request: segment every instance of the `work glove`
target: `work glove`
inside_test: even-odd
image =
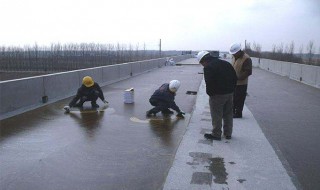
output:
[[[103,105],[102,109],[107,109],[109,105],[108,102],[109,101],[103,100],[104,105]]]
[[[70,111],[70,106],[64,106],[64,109],[66,113],[69,113]]]
[[[177,113],[179,114],[176,115],[176,117],[180,118],[184,118],[185,113],[181,111]]]

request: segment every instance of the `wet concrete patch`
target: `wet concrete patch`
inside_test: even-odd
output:
[[[190,89],[198,89],[202,76],[197,74],[191,82],[185,74],[194,73],[195,69],[190,68],[188,73],[180,72],[181,67],[173,72],[173,67],[165,68],[154,71],[125,80],[111,84],[103,88],[106,97],[113,109],[108,108],[103,116],[95,113],[82,114],[77,112],[73,116],[64,114],[63,106],[71,101],[72,97],[26,113],[5,121],[1,120],[0,139],[1,157],[11,162],[1,162],[0,167],[1,179],[0,186],[4,189],[63,189],[112,189],[162,189],[166,175],[171,167],[174,156],[186,130],[190,115],[186,114],[185,119],[176,121],[175,117],[167,122],[156,122],[141,123],[131,121],[129,117],[136,117],[145,122],[145,111],[151,107],[147,100],[157,87],[166,81],[167,71],[171,71],[175,77],[183,83],[188,83],[187,87],[182,85],[177,98],[176,103],[189,114],[193,109],[196,97],[182,93]],[[135,87],[135,103],[131,105],[123,104],[123,90],[129,87]],[[186,183],[190,183],[192,173]],[[162,117],[160,113],[156,117]],[[156,78],[160,80],[149,80]],[[150,81],[146,85],[145,81]]]
[[[196,166],[201,166],[201,165],[208,169],[211,173],[203,172],[197,172],[193,173],[192,177],[191,184],[210,184],[211,186],[213,175],[214,177],[214,183],[219,184],[229,184],[226,182],[228,174],[226,170],[224,162],[224,158],[218,157],[212,157],[212,154],[208,153],[196,152],[191,152],[190,151],[189,156],[193,158],[192,162],[188,162],[186,163],[196,169]],[[236,164],[233,162],[229,162],[231,165],[231,163]]]
[[[214,177],[215,177],[214,182],[218,184],[229,184],[226,182],[228,174],[226,171],[226,169],[224,163],[224,159],[219,157],[215,157],[217,158],[211,158],[209,159],[211,162],[209,166],[207,166],[207,167]]]
[[[211,173],[201,172],[196,172],[194,173],[193,173],[192,177],[191,184],[206,185],[210,185],[211,187],[212,181],[212,175]]]
[[[187,162],[188,165],[197,165],[207,163],[209,163],[209,159],[212,158],[212,154],[199,152],[191,152],[190,151],[189,156],[193,158],[193,161],[191,162]]]

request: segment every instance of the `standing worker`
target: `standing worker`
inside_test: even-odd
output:
[[[236,88],[234,93],[233,104],[234,105],[233,110],[233,117],[236,118],[242,118],[242,113],[246,96],[247,94],[248,78],[252,73],[252,61],[250,57],[245,52],[241,50],[241,45],[237,43],[231,45],[229,53],[233,55],[232,64],[236,72],[238,78]]]
[[[82,85],[81,86],[78,90],[76,95],[73,99],[69,104],[69,106],[65,106],[64,109],[67,111],[69,111],[71,107],[75,107],[82,108],[85,101],[91,101],[91,104],[92,108],[99,108],[99,106],[96,102],[99,97],[104,103],[106,107],[107,103],[108,105],[108,101],[105,100],[103,93],[98,83],[94,82],[94,80],[89,76],[85,76],[82,81]]]
[[[173,113],[169,108],[173,109],[174,110],[178,113],[176,117],[184,118],[184,114],[176,104],[174,100],[175,98],[176,93],[180,86],[180,81],[176,80],[171,80],[170,83],[165,83],[160,86],[160,88],[155,91],[149,100],[150,104],[155,107],[146,112],[146,116],[149,117],[156,114],[161,111],[163,115],[164,114],[173,114]]]
[[[212,140],[221,140],[222,130],[222,119],[223,121],[223,133],[226,139],[231,139],[233,126],[233,94],[237,81],[237,77],[235,71],[230,63],[226,61],[220,59],[217,57],[212,57],[208,51],[201,51],[197,54],[197,58],[199,62],[204,68],[204,77],[206,85],[206,92],[209,97],[209,103],[212,122],[213,129],[211,133],[204,134],[204,138]]]

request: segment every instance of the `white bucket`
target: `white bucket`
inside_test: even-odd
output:
[[[132,88],[128,89],[127,88],[124,92],[124,103],[128,103],[129,104],[134,103],[134,89]]]

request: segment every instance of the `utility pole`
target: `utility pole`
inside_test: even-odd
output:
[[[159,54],[161,58],[161,40],[160,38],[159,47]]]
[[[244,49],[245,51],[247,46],[246,45],[246,39],[245,41],[245,45]]]

